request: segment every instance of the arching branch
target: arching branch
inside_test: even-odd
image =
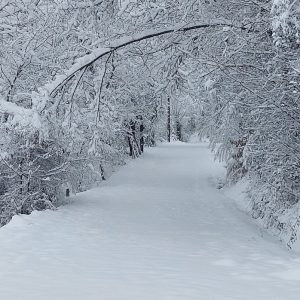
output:
[[[111,42],[104,48],[98,48],[77,60],[77,62],[68,70],[64,74],[57,76],[55,80],[43,86],[41,90],[47,91],[47,94],[51,97],[55,97],[60,89],[75,76],[76,73],[83,70],[105,56],[115,51],[130,45],[153,38],[169,34],[181,34],[189,31],[208,28],[221,27],[226,27],[235,28],[241,30],[246,30],[246,27],[223,22],[215,22],[217,23],[197,24],[187,26],[175,27],[152,30],[148,30],[129,36],[124,37]],[[0,99],[0,112],[5,112],[12,115],[18,115],[20,111],[25,111],[24,108],[15,104],[8,105],[5,101]],[[33,114],[31,109],[26,109],[28,121]],[[36,124],[32,127],[38,127]]]
[[[67,71],[65,75],[58,76],[55,81],[45,86],[51,96],[55,96],[58,90],[71,79],[73,78],[74,74],[83,69],[94,63],[106,55],[112,52],[125,47],[129,45],[153,38],[161,36],[168,34],[175,33],[179,34],[194,30],[215,27],[227,27],[236,28],[241,30],[245,30],[246,28],[242,26],[238,26],[231,24],[221,23],[217,23],[213,24],[210,23],[206,24],[199,24],[183,27],[177,28],[179,27],[166,28],[159,30],[155,31],[151,30],[144,31],[135,35],[122,38],[112,42],[105,48],[100,48],[96,49],[91,53],[86,55],[81,58]]]

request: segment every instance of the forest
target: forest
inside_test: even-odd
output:
[[[158,142],[176,140],[187,142],[192,134],[208,138],[217,159],[225,163],[227,172],[225,185],[235,184],[245,178],[249,183],[248,193],[251,215],[272,232],[282,238],[290,248],[295,241],[300,224],[300,114],[300,1],[294,0],[47,0],[0,0],[0,224],[5,225],[13,216],[56,207],[60,205],[66,194],[84,191],[96,186],[130,158],[138,158],[146,147],[154,147]]]

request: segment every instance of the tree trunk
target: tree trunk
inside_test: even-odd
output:
[[[103,181],[106,180],[104,172],[104,169],[101,163],[100,166],[101,178]]]
[[[144,130],[144,126],[142,122],[140,125],[140,149],[142,154],[144,151],[144,136],[143,134]]]
[[[170,97],[168,97],[167,104],[167,127],[168,141],[171,142],[171,106]]]
[[[138,157],[140,153],[139,154],[140,150],[136,148],[138,148],[138,147],[136,139],[136,128],[135,123],[132,119],[129,124],[128,139],[129,148],[130,152],[129,155],[133,158],[134,158]]]
[[[176,135],[178,140],[181,141],[182,141],[182,126],[179,120],[177,120],[176,123]]]

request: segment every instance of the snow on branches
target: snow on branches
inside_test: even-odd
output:
[[[295,0],[273,0],[273,4],[271,12],[272,14],[272,22],[274,42],[277,47],[299,47],[300,41],[300,5],[299,1]]]

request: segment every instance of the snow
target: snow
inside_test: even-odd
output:
[[[123,300],[174,300],[179,299],[232,300],[299,299],[300,258],[267,235],[263,236],[257,226],[244,214],[233,205],[234,201],[217,188],[219,180],[224,174],[223,167],[213,160],[206,143],[183,144],[179,142],[147,150],[143,157],[131,162],[116,173],[100,187],[77,195],[69,203],[56,211],[36,212],[29,216],[17,216],[6,226],[0,229],[0,299],[11,300],[80,300],[84,299]]]
[[[118,14],[120,17],[123,14],[129,5],[130,3],[134,3],[137,1],[127,0],[122,0],[119,2],[120,8],[120,10]]]
[[[5,100],[0,98],[0,112],[3,113],[13,114],[15,115],[22,116],[27,115],[27,111],[30,111],[31,114],[31,111],[22,107],[20,107],[17,105],[13,103],[5,101]]]
[[[38,113],[35,109],[27,109],[18,105],[14,103],[5,101],[5,100],[0,98],[0,113],[6,113],[13,116],[13,120],[11,122],[12,124],[17,126],[22,129],[25,128],[33,130],[38,129],[40,129],[46,136],[46,129],[45,131],[42,125],[42,121]]]
[[[100,57],[101,57],[106,54],[107,54],[112,50],[109,48],[98,48],[93,50],[90,54],[85,55],[77,60],[76,63],[73,64],[71,68],[66,71],[65,70],[65,74],[61,74],[57,76],[56,76],[55,80],[45,85],[42,90],[44,90],[43,89],[47,91],[49,95],[54,92],[57,88],[67,80],[74,74],[80,70],[84,69],[85,67],[86,66],[92,63]]]
[[[207,79],[207,80],[204,85],[205,90],[209,91],[213,89],[215,84],[215,81],[211,79]]]

